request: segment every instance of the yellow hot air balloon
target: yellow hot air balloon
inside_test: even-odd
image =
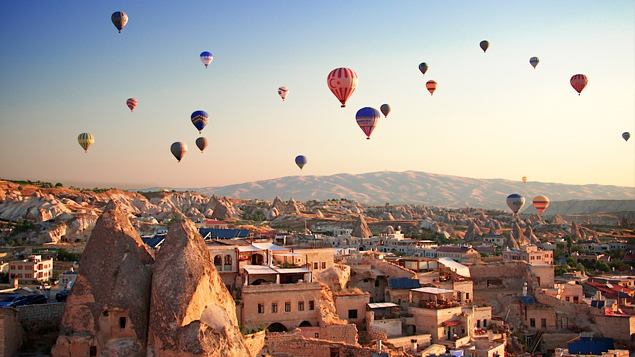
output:
[[[528,177],[524,176],[523,175],[522,180],[525,184],[527,180],[527,178]]]
[[[533,203],[534,207],[538,210],[540,214],[542,214],[550,204],[550,201],[546,196],[540,195],[538,196],[537,196],[533,199]]]
[[[93,135],[89,133],[81,133],[78,137],[78,142],[79,144],[85,151],[87,153],[88,148],[93,144],[95,140]]]

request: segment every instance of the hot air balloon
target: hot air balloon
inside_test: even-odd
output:
[[[428,65],[424,62],[420,63],[418,67],[422,74],[425,75],[425,73],[426,73],[428,69]]]
[[[524,205],[525,201],[524,197],[518,194],[512,194],[507,197],[506,202],[509,207],[513,212],[513,213],[517,213]]]
[[[531,57],[529,61],[530,63],[533,67],[535,69],[539,62],[539,58],[537,57]]]
[[[205,51],[200,54],[200,58],[201,62],[205,65],[205,68],[208,68],[208,65],[212,62],[213,58],[213,54],[207,51]]]
[[[479,45],[480,47],[483,50],[484,54],[489,47],[489,42],[486,40],[482,40],[484,41],[481,41]]]
[[[344,108],[347,100],[355,90],[358,84],[358,76],[354,70],[347,68],[337,68],[330,72],[327,78],[327,85],[331,91],[341,103],[341,107]]]
[[[129,98],[126,102],[127,105],[131,111],[132,112],[134,110],[138,103],[137,99],[133,98]]]
[[[573,76],[572,76],[570,80],[571,85],[578,93],[580,95],[582,90],[585,88],[588,82],[586,75],[582,74],[577,74]]]
[[[374,108],[368,107],[364,107],[356,112],[356,119],[357,123],[362,130],[366,134],[368,141],[370,138],[370,136],[377,125],[380,119],[380,112]]]
[[[194,126],[198,129],[200,133],[207,124],[209,120],[209,116],[207,112],[200,110],[192,113],[191,118],[191,120]]]
[[[304,166],[305,166],[307,162],[307,158],[303,155],[300,155],[296,157],[295,160],[296,165],[302,170]]]
[[[550,202],[548,198],[546,196],[540,195],[538,196],[537,196],[533,199],[533,203],[534,207],[538,210],[541,215],[547,207],[548,207]]]
[[[282,98],[283,102],[288,94],[289,90],[287,87],[279,87],[278,90],[278,92],[279,96]]]
[[[630,137],[630,133],[629,132],[625,132],[622,134],[622,138],[626,141],[628,141]]]
[[[202,154],[204,150],[208,145],[208,139],[204,137],[200,137],[196,139],[196,145],[201,151]]]
[[[188,149],[186,144],[181,142],[176,142],[172,144],[170,148],[171,152],[179,162],[180,162],[183,157],[187,152]]]
[[[118,12],[114,12],[111,16],[111,20],[115,26],[119,31],[120,34],[122,32],[121,31],[127,23],[128,22],[128,18],[127,14],[121,11],[116,11]]]
[[[525,184],[527,180],[527,178],[528,177],[524,176],[523,175],[522,180]]]
[[[426,87],[431,94],[432,96],[435,90],[436,90],[437,82],[433,80],[431,80],[426,83]]]
[[[390,113],[391,109],[390,105],[386,104],[382,104],[384,105],[381,105],[380,110],[384,115],[386,118],[389,113]]]
[[[92,134],[88,133],[81,133],[78,137],[78,142],[80,146],[84,149],[86,153],[89,148],[94,142],[94,137]]]

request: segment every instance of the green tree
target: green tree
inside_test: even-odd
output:
[[[576,265],[576,263],[574,259],[575,258],[569,257],[566,260],[566,264],[570,266],[571,267],[575,267]]]
[[[598,261],[596,264],[596,269],[603,272],[607,272],[607,273],[611,271],[611,269],[609,266],[609,265],[602,261]]]
[[[59,182],[55,184],[55,188],[62,188],[64,187],[62,183]]]

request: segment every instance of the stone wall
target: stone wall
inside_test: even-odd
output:
[[[537,302],[553,307],[556,311],[562,313],[566,313],[575,316],[587,316],[589,313],[589,306],[585,304],[574,304],[570,302],[563,301],[551,296],[547,295],[539,290],[533,295]]]
[[[568,342],[580,336],[580,334],[572,333],[543,333],[541,343],[541,351],[546,352],[553,351],[557,348],[564,348]]]
[[[36,330],[42,328],[46,328],[55,327],[56,329],[60,326],[65,306],[65,303],[50,303],[46,304],[42,304],[21,306],[16,308],[20,324],[27,330]]]
[[[522,285],[530,274],[528,264],[522,262],[518,263],[509,262],[507,263],[496,263],[472,265],[470,267],[471,278],[474,284],[474,290],[488,289],[488,281],[500,281],[503,285],[499,287],[516,288],[522,289]]]
[[[592,309],[594,321],[597,326],[603,333],[605,337],[611,338],[622,341],[632,341],[633,337],[635,337],[635,316],[619,315],[610,316],[602,315],[600,310]]]
[[[249,352],[251,357],[254,357],[260,354],[260,352],[264,346],[265,342],[265,338],[266,334],[264,330],[256,333],[244,336],[244,343],[247,348]]]
[[[390,262],[385,262],[377,260],[371,260],[371,267],[377,269],[385,273],[388,277],[393,278],[397,278],[402,277],[412,279],[418,279],[417,274],[413,271],[409,269],[402,267]]]
[[[302,333],[299,328],[295,330],[287,333],[270,333],[266,336],[264,352],[270,353],[275,352],[277,356],[283,353],[298,357],[330,357],[336,351],[340,356],[361,357],[372,357],[374,349],[344,343],[327,341],[320,339],[309,339],[303,338]]]
[[[0,308],[0,357],[11,357],[16,355],[18,348],[22,345],[23,339],[23,331],[18,319],[18,315],[16,310],[11,308]]]
[[[420,335],[406,336],[391,338],[387,341],[397,348],[401,348],[403,352],[404,351],[412,351],[412,341],[413,339],[417,340],[417,344],[418,348],[426,347],[431,345],[431,334],[422,334]]]

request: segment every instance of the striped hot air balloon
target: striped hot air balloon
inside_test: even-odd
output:
[[[198,129],[200,133],[207,124],[209,120],[209,116],[207,112],[200,110],[192,113],[191,118],[191,120],[194,126]]]
[[[571,85],[578,93],[580,95],[582,91],[586,86],[588,83],[588,78],[583,74],[577,74],[573,76],[572,76],[570,80]]]
[[[285,100],[287,95],[288,95],[289,90],[288,87],[283,86],[278,88],[278,93],[280,97],[281,97],[283,101]]]
[[[327,78],[327,85],[331,91],[341,103],[341,107],[344,108],[347,101],[357,87],[358,83],[358,76],[354,70],[347,68],[337,68],[330,72]]]
[[[546,196],[540,195],[538,196],[537,196],[533,199],[533,203],[534,207],[538,210],[540,214],[542,214],[550,204],[550,201]]]
[[[376,109],[369,107],[364,107],[356,112],[356,119],[357,123],[362,130],[366,135],[368,139],[379,122],[381,116],[380,112]]]
[[[129,98],[126,102],[127,105],[131,111],[132,112],[134,110],[138,103],[137,99],[133,98]]]
[[[84,149],[86,153],[89,148],[94,142],[95,140],[93,135],[89,133],[81,133],[78,137],[78,142],[80,146]]]
[[[213,60],[213,56],[211,52],[205,51],[200,54],[200,59],[205,66],[205,68],[208,68],[208,66]]]
[[[120,34],[122,32],[121,31],[127,23],[128,22],[128,18],[127,14],[121,11],[116,11],[118,12],[114,12],[111,16],[111,20],[112,22],[116,27],[119,31]]]
[[[427,90],[429,91],[432,96],[434,92],[435,91],[437,86],[437,82],[433,80],[431,80],[427,82],[426,85]]]
[[[531,57],[529,61],[530,63],[533,67],[535,69],[539,62],[539,58],[537,57]]]

